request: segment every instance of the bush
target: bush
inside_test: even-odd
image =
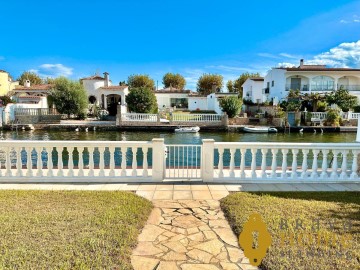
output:
[[[5,107],[7,104],[12,103],[16,103],[8,96],[0,96],[0,100],[2,100],[2,105]]]
[[[340,121],[341,119],[339,111],[335,109],[331,109],[327,111],[327,123],[331,124],[335,124],[337,127],[340,123]]]
[[[229,118],[232,118],[239,114],[241,110],[242,102],[240,99],[235,96],[231,96],[229,97],[225,97],[221,99],[220,100],[220,106],[223,112],[226,112]]]
[[[360,113],[360,105],[356,105],[358,106],[354,106],[353,109],[355,113]]]
[[[151,89],[147,88],[132,88],[129,93],[126,97],[126,102],[128,106],[130,112],[141,113],[157,113],[158,108],[157,107],[157,102],[156,97],[154,93]]]

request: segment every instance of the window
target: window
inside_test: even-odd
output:
[[[171,107],[175,107],[176,106],[178,108],[187,108],[188,106],[188,100],[185,98],[170,98],[170,103]]]
[[[334,88],[335,84],[334,79],[328,76],[316,76],[318,77],[314,77],[311,82],[311,90],[314,91],[330,91],[334,90]]]
[[[90,104],[95,104],[96,100],[96,97],[94,96],[89,96],[89,100],[88,98]]]
[[[271,86],[274,87],[274,81],[273,79],[272,84]]]

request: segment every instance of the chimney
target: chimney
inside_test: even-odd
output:
[[[304,59],[300,59],[300,69],[304,64]]]
[[[26,87],[30,87],[31,83],[30,80],[26,80],[24,86]]]
[[[107,72],[102,73],[104,74],[104,80],[105,78],[104,86],[106,87],[110,86],[109,83],[109,73]]]

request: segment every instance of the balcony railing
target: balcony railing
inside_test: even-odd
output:
[[[311,91],[334,91],[335,89],[334,85],[327,85],[329,86],[323,85],[311,85]]]
[[[308,86],[307,84],[286,84],[286,89],[285,89],[286,91],[293,90],[308,91],[309,91]]]
[[[360,85],[338,85],[337,89],[339,90],[341,89],[345,89],[351,91],[360,91]]]

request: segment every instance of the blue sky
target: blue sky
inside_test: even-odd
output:
[[[167,1],[163,0],[145,1],[128,0],[118,1],[68,1],[14,1],[1,2],[1,17],[2,33],[0,37],[0,68],[8,71],[16,78],[22,71],[33,70],[43,76],[57,76],[62,75],[75,79],[108,71],[114,84],[127,79],[128,75],[143,73],[148,74],[161,85],[162,76],[167,72],[179,72],[187,79],[187,88],[195,90],[197,78],[204,73],[217,73],[223,75],[225,81],[235,78],[245,71],[265,73],[270,68],[279,65],[298,65],[299,59],[304,58],[306,63],[321,63],[333,66],[360,67],[360,1],[330,0],[277,1],[197,0]]]

